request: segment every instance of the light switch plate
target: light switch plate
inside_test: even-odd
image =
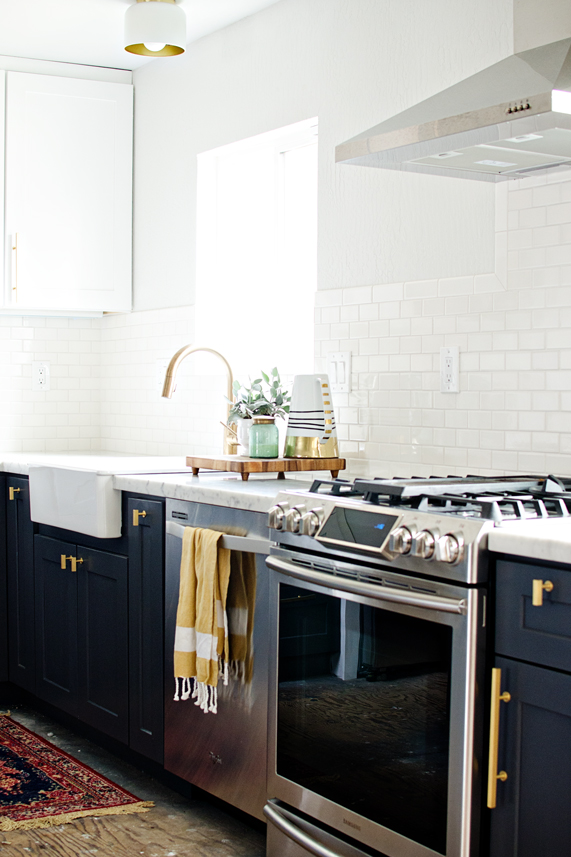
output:
[[[326,355],[327,367],[327,372],[332,393],[346,393],[351,392],[351,352],[331,352]]]

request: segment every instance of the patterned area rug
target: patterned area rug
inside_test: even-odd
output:
[[[146,812],[154,803],[142,801],[15,721],[10,716],[0,715],[0,831],[46,827],[67,823],[79,817]]]

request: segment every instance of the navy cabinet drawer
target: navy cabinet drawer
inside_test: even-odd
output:
[[[549,567],[511,561],[497,561],[496,640],[496,653],[571,672],[571,569]],[[542,606],[532,606],[533,580],[553,583],[551,591],[543,591]]]

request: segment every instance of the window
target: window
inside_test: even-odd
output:
[[[197,237],[196,343],[217,349],[230,361],[236,377],[243,381],[277,365],[282,375],[313,372],[314,293],[316,288],[317,226],[317,119],[312,119],[201,154],[198,158]]]

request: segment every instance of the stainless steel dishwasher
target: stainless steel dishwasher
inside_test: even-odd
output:
[[[270,549],[266,514],[186,501],[168,500],[166,508],[165,693],[165,769],[259,819],[264,819],[263,808],[266,801],[266,783],[269,605],[268,570],[264,560]],[[249,686],[231,680],[227,688],[219,684],[218,714],[204,714],[191,700],[174,702],[173,654],[174,636],[178,599],[182,538],[186,526],[210,528],[232,534],[224,536],[224,546],[234,550],[247,551],[256,554],[257,583],[253,638],[254,659],[253,680]]]

